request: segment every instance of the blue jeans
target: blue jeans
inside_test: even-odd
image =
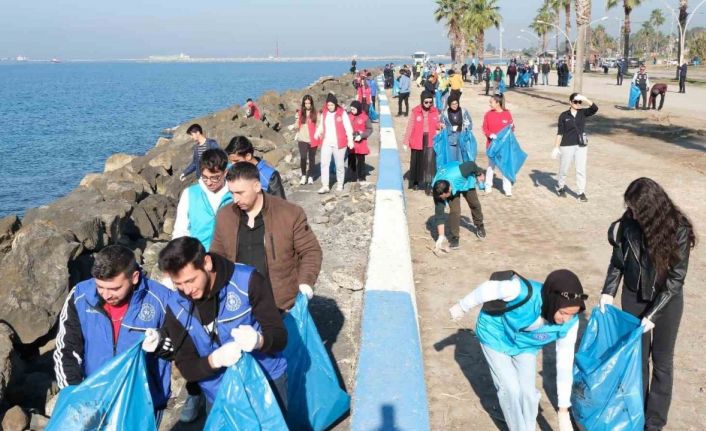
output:
[[[507,425],[510,431],[535,431],[540,395],[535,386],[536,372],[536,354],[527,353],[511,356],[499,352],[481,344],[482,349],[487,361],[496,388],[499,402]]]

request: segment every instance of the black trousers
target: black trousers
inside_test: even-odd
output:
[[[489,95],[490,82],[491,81],[487,80],[485,82],[485,94],[486,96]]]
[[[408,92],[406,93],[399,93],[398,96],[398,115],[402,115],[402,105],[404,101],[405,109],[405,115],[409,115],[409,97],[410,93]]]
[[[304,176],[313,177],[313,171],[315,163],[316,148],[311,147],[310,143],[306,142],[299,141],[298,143],[300,155],[300,163],[301,175]]]
[[[371,102],[374,109],[377,109],[375,108],[376,106],[376,96],[371,96]],[[367,115],[367,112],[366,113]]]
[[[660,93],[657,95],[651,95],[650,98],[650,108],[653,109],[657,109],[656,106],[656,101],[658,95],[660,97],[660,101],[658,110],[661,110],[663,106],[665,98],[665,94],[664,93]]]
[[[356,174],[356,179],[359,181],[364,181],[366,178],[365,154],[354,154],[349,152],[348,157],[348,168]]]
[[[640,88],[640,90],[642,101],[642,108],[644,109],[648,109],[647,100],[647,89],[645,88]],[[638,100],[636,104],[636,109],[638,109],[640,104],[640,97],[638,97]]]
[[[653,322],[655,326],[652,331],[643,335],[642,348],[643,386],[645,404],[645,431],[660,430],[666,425],[672,396],[673,376],[673,362],[675,345],[683,309],[683,294],[671,299],[671,300]],[[621,300],[622,310],[641,318],[652,303],[641,299],[639,294],[623,287]],[[650,357],[652,361],[652,375],[650,381]]]
[[[685,77],[680,76],[679,79],[679,92],[681,93],[685,93]]]
[[[623,81],[623,75],[619,73],[617,75],[617,85],[622,85]]]
[[[515,75],[508,75],[509,77],[509,87],[511,88],[515,87]]]
[[[434,149],[428,145],[429,138],[428,133],[424,133],[422,143],[423,145],[422,150],[417,150],[411,149],[409,175],[408,173],[409,188],[413,188],[415,185],[426,190],[431,188],[431,182],[436,172]]]

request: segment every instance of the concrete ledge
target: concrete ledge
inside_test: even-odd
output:
[[[381,142],[373,227],[365,289],[359,356],[355,390],[353,400],[351,428],[355,431],[401,430],[429,430],[428,404],[419,331],[403,185],[401,164],[388,101],[385,94],[382,80],[378,78],[380,109],[380,130]]]

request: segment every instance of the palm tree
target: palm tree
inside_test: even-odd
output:
[[[478,58],[482,61],[484,60],[485,39],[484,38],[485,30],[491,27],[499,28],[502,21],[502,17],[499,11],[500,9],[497,4],[497,0],[469,0],[458,3],[464,3],[466,9],[463,15],[463,26],[467,34],[474,35]]]
[[[538,9],[537,14],[533,22],[530,26],[538,36],[542,38],[542,53],[546,52],[547,38],[547,34],[551,31],[552,27],[551,23],[555,21],[555,15],[554,11],[548,3],[545,3],[545,5]]]
[[[558,28],[560,17],[559,10],[563,7],[565,14],[565,31],[566,35],[570,35],[571,25],[571,0],[549,0],[549,3],[555,11],[556,15],[556,24]],[[568,56],[570,49],[570,45],[567,40],[565,43],[565,51]],[[558,40],[558,31],[557,34],[557,56],[559,51]]]
[[[684,45],[682,38],[684,34],[683,30],[686,24],[686,22],[688,15],[687,11],[688,7],[688,0],[679,0],[679,13],[678,20],[680,24],[680,28],[683,29],[679,33],[679,38],[677,58],[678,58],[679,66],[681,66],[682,62],[682,48]],[[680,72],[677,70],[677,79]]]
[[[591,12],[591,0],[576,0],[575,10],[576,14],[577,32],[577,40],[575,45],[576,49],[576,61],[574,71],[574,91],[580,93],[582,90],[584,63],[585,50],[586,30],[590,20]]]
[[[450,42],[450,48],[452,61],[456,62],[457,53],[464,49],[465,41],[465,37],[461,27],[461,21],[465,12],[466,0],[436,0],[437,8],[434,13],[434,17],[437,22],[445,21],[448,31],[448,35]]]
[[[643,0],[622,0],[622,6],[623,6],[625,18],[624,19],[624,58],[628,59],[629,55],[629,38],[631,30],[630,19],[630,14],[634,8],[640,6]],[[606,4],[607,10],[617,6],[621,1],[619,0],[606,0]]]

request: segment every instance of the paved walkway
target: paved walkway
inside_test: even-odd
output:
[[[624,85],[619,94],[601,77],[587,77],[585,94],[597,101],[601,111],[586,128],[590,135],[587,203],[579,203],[574,197],[558,198],[555,193],[557,162],[549,158],[554,141],[557,117],[564,108],[571,88],[543,87],[507,93],[508,106],[514,115],[518,139],[529,156],[509,199],[499,191],[500,181],[496,179],[496,192],[481,198],[488,238],[482,242],[472,234],[470,210],[462,203],[461,249],[441,258],[432,254],[433,241],[430,233],[434,202],[422,192],[407,192],[409,226],[432,427],[436,430],[505,429],[492,381],[473,330],[477,311],[473,311],[460,325],[450,322],[447,309],[456,301],[488,277],[492,271],[512,268],[530,278],[541,280],[554,268],[569,268],[578,273],[589,294],[589,308],[597,303],[611,250],[606,238],[607,227],[623,212],[622,194],[630,181],[640,176],[649,176],[662,183],[679,206],[693,219],[701,244],[693,251],[686,286],[686,304],[675,358],[676,378],[669,430],[698,430],[706,421],[706,372],[701,353],[706,337],[701,329],[706,327],[706,315],[701,311],[706,305],[706,248],[703,244],[706,222],[702,216],[706,210],[706,201],[702,198],[706,182],[706,144],[703,137],[706,124],[702,118],[706,109],[695,103],[687,109],[676,108],[669,102],[682,95],[668,95],[667,108],[662,113],[626,111],[614,106],[628,96]],[[537,385],[543,391],[538,422],[542,430],[556,429],[554,370],[554,346],[550,346],[539,355]],[[470,110],[479,147],[478,164],[487,167],[487,160],[482,149],[485,140],[480,131],[483,115],[488,109],[488,98],[480,95],[481,86],[466,85],[461,105]],[[408,118],[395,116],[396,132],[400,146]],[[419,104],[419,90],[415,88],[410,100],[412,106]],[[408,165],[409,154],[403,154],[403,173]],[[574,176],[569,176],[568,187],[575,187]],[[396,100],[391,98],[392,112],[396,115]]]

